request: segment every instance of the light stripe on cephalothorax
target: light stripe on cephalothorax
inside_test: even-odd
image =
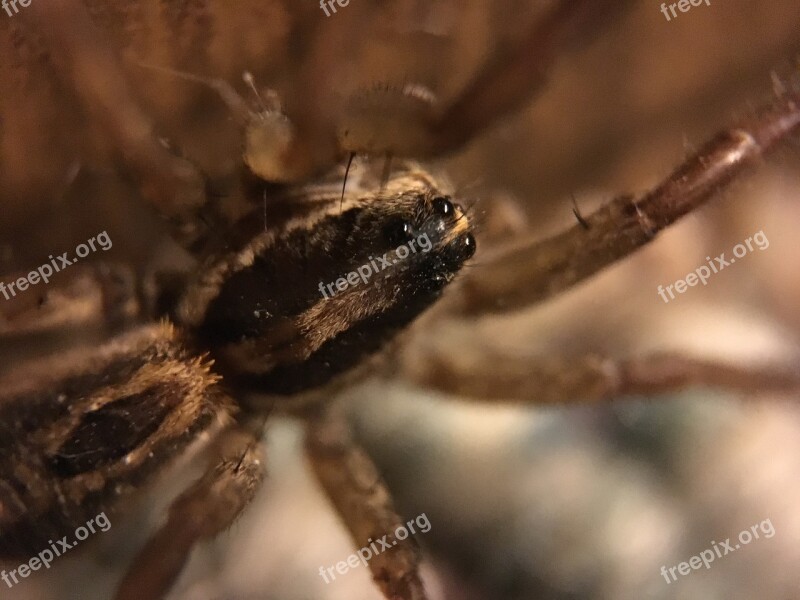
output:
[[[330,181],[302,187],[281,195],[276,201],[270,200],[266,208],[268,227],[252,236],[248,234],[259,226],[255,212],[247,216],[235,227],[242,231],[232,233],[232,240],[224,253],[214,253],[205,258],[205,264],[195,279],[191,281],[175,313],[181,323],[197,327],[202,321],[209,304],[218,293],[222,285],[231,275],[252,266],[256,256],[264,255],[277,243],[293,231],[313,231],[323,219],[340,215],[354,209],[379,208],[383,204],[386,210],[391,210],[390,200],[411,197],[418,194],[443,195],[448,193],[449,185],[439,181],[420,167],[412,165],[410,170],[390,179],[380,191],[371,191],[362,187],[357,187],[342,198],[340,179],[333,177]],[[277,210],[290,212],[286,218],[277,220],[271,215]],[[373,180],[363,183],[374,185],[379,183]]]

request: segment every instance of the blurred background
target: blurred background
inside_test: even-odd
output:
[[[425,552],[424,574],[431,598],[444,600],[679,599],[791,599],[800,597],[800,413],[787,399],[692,391],[655,398],[627,398],[606,407],[546,408],[490,405],[373,379],[343,397],[360,440],[375,458],[406,521],[425,512],[433,528],[417,538]],[[595,38],[572,46],[550,68],[548,83],[530,102],[451,155],[429,163],[447,173],[462,197],[480,207],[499,200],[517,203],[530,231],[542,237],[572,225],[572,195],[585,213],[620,193],[648,190],[710,135],[771,97],[775,72],[790,73],[800,51],[800,5],[794,0],[710,2],[666,22],[658,1],[639,1],[600,24]],[[213,183],[231,177],[241,154],[241,132],[220,98],[203,86],[143,70],[135,62],[163,65],[230,82],[248,99],[240,74],[249,69],[261,88],[276,89],[283,98],[311,97],[327,119],[375,84],[421,83],[443,99],[454,97],[496,49],[512,43],[553,3],[512,0],[353,0],[328,18],[312,0],[170,2],[85,0],[90,15],[124,63],[136,97],[171,146],[201,166]],[[518,354],[603,352],[622,357],[657,350],[683,350],[737,362],[800,361],[800,190],[800,153],[796,139],[754,173],[630,258],[553,301],[512,315],[480,319],[447,329],[446,344],[455,351],[478,340]],[[159,262],[185,259],[166,237],[165,228],[138,200],[137,189],[121,172],[93,117],[84,113],[57,73],[57,52],[43,43],[27,15],[0,15],[0,264],[3,272],[32,268],[106,229],[115,246],[95,258],[127,262],[141,271]],[[196,600],[307,599],[380,599],[365,569],[357,568],[327,585],[317,572],[349,556],[353,545],[303,463],[300,425],[280,418],[267,429],[269,477],[250,510],[220,539],[197,550],[171,598]],[[177,487],[194,473],[186,464],[142,504],[111,520],[112,529],[7,594],[17,599],[106,598]],[[761,230],[771,243],[665,305],[656,292],[657,286],[670,284]],[[776,532],[667,585],[660,567],[670,568],[768,518]],[[17,342],[0,350],[6,370],[14,368]],[[88,342],[74,331],[68,343]]]

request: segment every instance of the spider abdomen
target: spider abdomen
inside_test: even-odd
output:
[[[136,490],[218,417],[225,420],[232,411],[231,401],[222,393],[208,361],[186,350],[180,332],[167,324],[143,326],[88,353],[62,356],[29,372],[22,368],[0,395],[0,557],[26,557],[48,546],[49,539],[58,539]]]

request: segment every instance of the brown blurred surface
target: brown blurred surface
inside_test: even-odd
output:
[[[489,408],[374,381],[353,393],[353,421],[383,470],[407,520],[425,511],[433,528],[419,540],[427,552],[425,571],[433,599],[788,599],[800,597],[800,487],[800,418],[791,403],[697,392],[594,409]],[[800,51],[800,5],[794,0],[730,1],[701,5],[667,23],[655,2],[641,2],[593,43],[564,56],[552,71],[550,84],[525,110],[504,120],[460,152],[438,163],[477,206],[496,194],[511,193],[519,201],[537,234],[551,233],[571,224],[571,193],[586,211],[618,193],[642,191],[661,179],[691,148],[771,94],[771,68],[787,70]],[[631,259],[539,309],[452,329],[452,352],[478,335],[517,353],[603,351],[621,355],[659,349],[685,349],[739,361],[799,360],[800,158],[796,145]],[[109,40],[125,57],[225,78],[247,98],[240,72],[250,69],[259,84],[293,98],[298,56],[324,28],[353,28],[353,43],[323,58],[325,81],[313,92],[324,109],[376,82],[422,82],[444,98],[453,96],[496,45],[512,40],[544,5],[513,0],[371,2],[355,0],[328,19],[314,2],[212,1],[211,42],[204,55],[190,52],[193,37],[207,34],[189,29],[174,40],[161,28],[157,2],[90,2],[95,19],[108,25]],[[134,186],[119,175],[101,136],[75,106],[22,17],[0,14],[0,251],[8,268],[31,267],[105,229],[114,241],[113,257],[144,267],[170,249],[160,222],[139,205]],[[192,599],[378,599],[364,568],[326,586],[317,569],[344,559],[353,551],[345,533],[305,470],[296,425],[280,421],[268,429],[270,477],[253,507],[231,531],[197,552],[172,597]],[[241,139],[223,103],[202,87],[128,66],[137,96],[170,143],[222,180],[234,166]],[[68,556],[44,575],[14,588],[10,598],[100,598],[117,581],[147,528],[158,520],[163,498],[113,526],[86,552]],[[655,292],[762,229],[771,244],[665,306]],[[769,517],[777,532],[668,585],[659,572]],[[34,66],[21,77],[15,60]]]

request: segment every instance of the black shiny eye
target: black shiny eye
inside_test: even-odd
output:
[[[474,237],[470,232],[463,237],[462,246],[465,260],[471,258],[474,254],[476,250],[476,242]]]
[[[432,205],[434,212],[442,216],[448,216],[454,213],[454,207],[452,203],[448,197],[441,196],[435,197],[432,201]]]
[[[404,244],[413,237],[413,225],[408,221],[399,219],[389,224],[385,229],[386,240],[393,246],[398,246]]]

